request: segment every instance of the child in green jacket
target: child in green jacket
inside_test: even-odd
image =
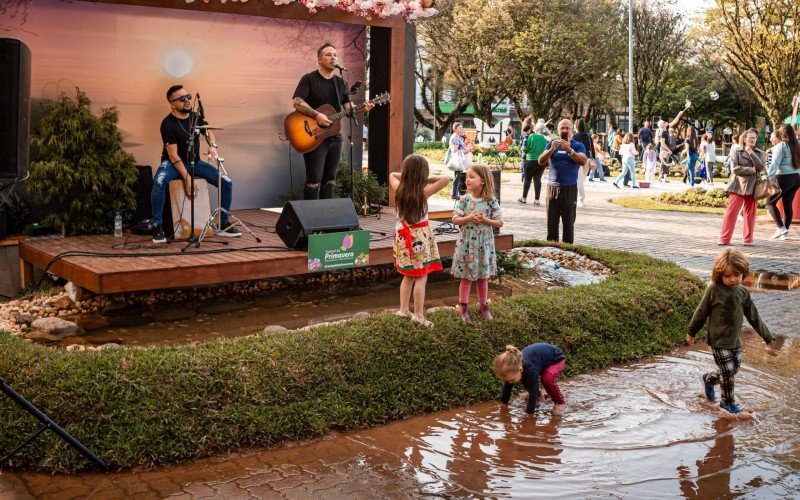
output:
[[[708,287],[690,322],[686,339],[687,343],[692,344],[696,335],[708,319],[707,340],[718,368],[715,372],[706,373],[702,377],[706,397],[710,401],[715,401],[715,392],[714,385],[720,384],[722,392],[721,408],[733,414],[738,414],[742,410],[734,401],[734,377],[740,367],[742,349],[740,335],[744,315],[759,335],[769,344],[774,338],[760,317],[747,289],[740,284],[749,273],[749,264],[742,253],[733,249],[726,249],[716,258],[712,271],[712,283]]]

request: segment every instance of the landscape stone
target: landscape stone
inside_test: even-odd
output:
[[[269,325],[264,328],[263,333],[266,334],[271,334],[278,333],[286,331],[289,331],[285,327],[278,325]]]
[[[69,335],[73,335],[78,331],[79,327],[76,323],[55,317],[37,319],[31,323],[31,328],[35,330],[55,336],[60,340]]]

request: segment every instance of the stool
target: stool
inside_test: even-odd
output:
[[[173,226],[175,230],[174,238],[179,239],[189,237],[191,228],[191,200],[186,197],[183,180],[177,179],[169,182],[170,202],[172,212]],[[211,213],[208,189],[208,183],[203,179],[195,178],[194,184],[197,194],[194,201],[194,236],[199,238],[203,228]],[[207,237],[215,236],[210,226],[205,235]]]

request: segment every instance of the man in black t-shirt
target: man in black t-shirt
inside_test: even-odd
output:
[[[334,74],[338,61],[338,55],[334,46],[326,42],[317,51],[319,69],[303,75],[293,95],[293,106],[299,112],[316,120],[319,126],[326,127],[332,123],[326,115],[315,110],[324,104],[332,106],[337,112],[350,110],[352,105],[344,79]],[[333,197],[336,175],[342,148],[342,138],[340,134],[326,138],[315,150],[303,154],[306,168],[306,178],[304,188],[304,199],[329,199]],[[375,106],[368,102],[364,107],[367,112]]]
[[[639,140],[643,159],[644,152],[649,144],[653,141],[654,133],[650,126],[649,120],[645,120],[642,127],[638,132]]]
[[[192,197],[188,145],[192,124],[192,94],[188,93],[180,84],[169,88],[166,94],[171,111],[162,121],[160,128],[163,146],[160,164],[155,174],[151,195],[153,218],[157,225],[153,238],[153,243],[167,243],[162,226],[162,218],[165,199],[165,193],[170,181],[181,177],[187,197]],[[210,164],[195,158],[194,169],[194,176],[205,180],[218,188],[218,170]],[[221,178],[221,205],[226,211],[230,210],[232,199],[232,181],[224,174]],[[216,234],[220,236],[233,237],[241,236],[241,232],[229,223],[227,212],[221,212],[221,226]],[[211,161],[215,161],[218,157],[217,147],[212,130],[202,130],[201,135],[206,138],[210,146],[208,156]],[[201,137],[197,137],[195,151],[199,151]]]

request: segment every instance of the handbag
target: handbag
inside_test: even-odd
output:
[[[449,158],[447,163],[447,167],[449,170],[459,172],[464,170],[465,168],[464,152],[459,150],[455,153],[451,154]]]
[[[759,200],[776,196],[781,194],[782,191],[778,184],[776,179],[772,178],[760,178],[756,180],[753,196],[755,200]]]

